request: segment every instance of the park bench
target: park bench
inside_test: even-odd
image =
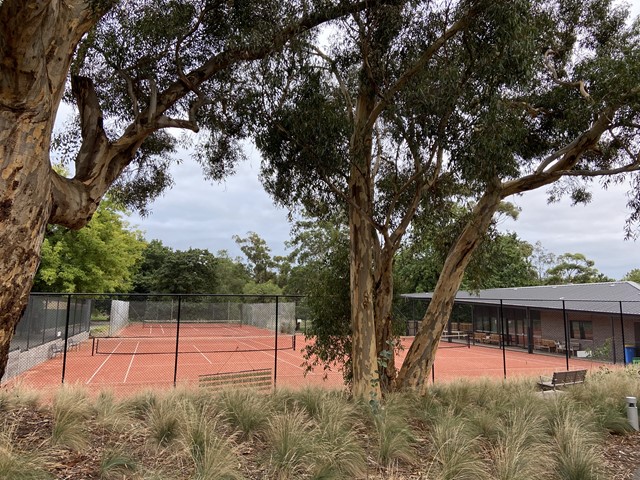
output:
[[[232,372],[227,372],[199,375],[199,386],[201,387],[221,390],[226,389],[249,388],[257,390],[267,390],[271,388],[272,384],[272,369],[256,369],[251,370]]]
[[[585,383],[586,374],[587,370],[578,370],[574,371],[554,372],[552,377],[550,379],[542,377],[538,383],[542,390],[554,390],[569,386]]]
[[[50,347],[50,358],[54,358],[59,354],[63,353],[64,351],[64,345],[59,343],[52,343]]]
[[[534,341],[534,348],[540,350],[546,350],[551,353],[556,352],[557,347],[557,343],[555,340],[547,339],[537,339],[537,337]]]
[[[50,350],[50,358],[55,358],[59,354],[64,353],[64,343],[56,343],[51,343]],[[79,342],[73,339],[67,339],[67,351],[78,350],[80,346]]]

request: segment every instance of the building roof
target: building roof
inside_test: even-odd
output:
[[[456,296],[456,303],[473,304],[486,304],[510,306],[551,309],[561,309],[618,314],[640,314],[640,284],[628,281],[596,283],[523,287],[488,289],[475,292],[467,292],[459,291]],[[409,298],[431,300],[432,292],[425,293],[406,294],[402,297]]]

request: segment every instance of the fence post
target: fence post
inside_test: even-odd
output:
[[[71,300],[71,296],[69,293],[67,296],[67,305],[66,312],[65,329],[64,344],[63,355],[62,374],[61,383],[64,384],[65,375],[66,371],[67,351],[68,336],[69,330],[70,310]]]
[[[570,334],[568,326],[568,320],[566,312],[566,308],[565,300],[562,301],[563,322],[564,326],[565,346],[565,351],[566,369],[568,370],[570,369],[569,362],[569,356],[571,351],[571,347]]]
[[[533,346],[534,341],[533,334],[533,320],[531,314],[530,307],[526,307],[527,333],[527,350],[529,354],[534,354],[533,349],[534,350]]]
[[[625,351],[624,349],[626,344],[625,337],[624,321],[623,310],[622,301],[620,301],[619,304],[619,308],[621,327],[621,331],[623,350],[623,363],[625,367],[627,365]]]
[[[277,382],[277,376],[278,342],[279,320],[279,296],[276,295],[275,300],[275,336],[274,359],[274,375],[273,384],[275,389]]]
[[[616,351],[615,330],[614,322],[614,318],[612,315],[611,320],[611,330],[612,334],[611,341],[612,351],[613,363],[615,366],[616,362],[616,356],[617,358]],[[624,351],[624,344],[623,346],[623,353]]]
[[[500,336],[502,345],[503,365],[503,369],[504,379],[506,380],[507,376],[506,355],[506,344],[505,339],[504,324],[503,301],[504,300],[500,299],[500,326],[501,334]]]
[[[176,333],[175,363],[174,364],[174,377],[173,384],[175,388],[177,384],[178,355],[179,357],[179,338],[181,315],[181,301],[182,297],[180,294],[178,297],[177,324]],[[173,309],[173,298],[171,298],[172,306]]]

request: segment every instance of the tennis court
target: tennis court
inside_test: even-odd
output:
[[[299,388],[309,385],[342,388],[342,375],[340,371],[324,372],[321,368],[305,375],[303,349],[306,343],[303,335],[277,335],[278,349],[274,344],[275,334],[258,336],[255,328],[234,327],[242,332],[235,332],[233,327],[195,325],[181,326],[178,339],[174,327],[165,325],[133,325],[124,337],[92,339],[67,352],[65,365],[61,354],[20,375],[16,380],[22,384],[42,388],[59,386],[64,372],[64,384],[80,384],[91,390],[110,389],[121,394],[126,394],[150,387],[169,388],[174,385],[197,385],[199,376],[240,371],[270,369],[277,387]],[[507,377],[550,375],[554,371],[567,370],[566,359],[557,355],[529,354],[525,352],[482,345],[472,345],[465,339],[453,339],[440,344],[433,371],[435,382],[448,381],[463,377],[485,377],[504,378],[506,365]],[[570,358],[569,369],[598,369],[603,364],[583,359]],[[397,366],[401,365],[407,349],[401,350],[397,357]],[[408,348],[413,338],[403,336],[402,345]],[[175,356],[176,344],[179,353]]]

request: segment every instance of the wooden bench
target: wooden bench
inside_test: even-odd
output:
[[[487,336],[485,333],[481,332],[474,332],[473,337],[474,341],[476,342],[480,342],[484,343],[486,340]]]
[[[555,340],[547,339],[535,339],[534,342],[534,348],[536,349],[549,351],[551,353],[555,352],[557,347],[557,343]]]
[[[550,379],[542,377],[538,383],[542,390],[554,390],[565,387],[584,383],[585,382],[587,370],[578,370],[574,371],[554,372],[552,377]]]
[[[199,387],[210,388],[220,390],[227,388],[237,389],[240,388],[251,388],[257,390],[268,390],[273,386],[272,377],[272,369],[257,369],[251,370],[232,372],[227,372],[199,375]]]

